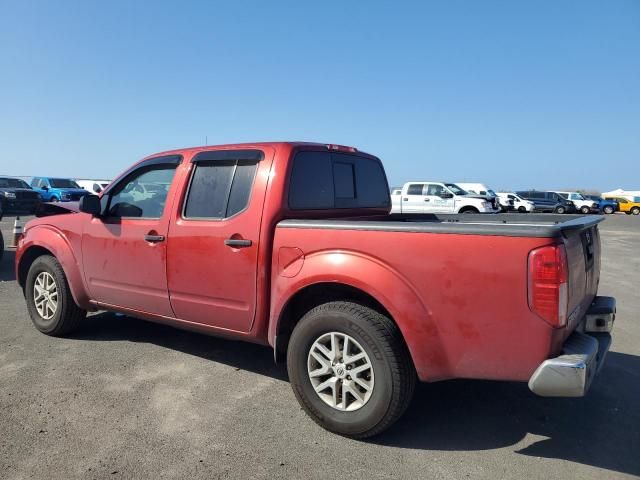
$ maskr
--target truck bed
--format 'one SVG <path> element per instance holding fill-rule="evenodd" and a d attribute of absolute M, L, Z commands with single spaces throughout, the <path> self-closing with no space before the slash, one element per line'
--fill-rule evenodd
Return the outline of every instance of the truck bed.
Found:
<path fill-rule="evenodd" d="M 599 239 L 596 226 L 604 218 L 600 216 L 533 214 L 430 214 L 426 215 L 395 215 L 323 220 L 289 219 L 277 223 L 274 248 L 276 253 L 272 281 L 277 295 L 305 287 L 300 277 L 307 277 L 309 282 L 341 282 L 362 290 L 379 300 L 398 322 L 413 356 L 419 377 L 424 381 L 452 378 L 472 378 L 526 381 L 542 361 L 559 353 L 565 340 L 578 325 L 596 294 L 599 277 Z M 563 328 L 553 328 L 528 307 L 528 257 L 534 249 L 558 243 L 565 245 L 568 264 L 568 322 Z M 287 267 L 289 255 L 300 259 Z"/>
<path fill-rule="evenodd" d="M 499 214 L 393 214 L 383 217 L 348 218 L 327 220 L 290 219 L 281 221 L 277 226 L 284 228 L 300 228 L 375 231 L 391 231 L 400 232 L 487 235 L 522 237 L 555 238 L 563 235 L 563 232 L 584 230 L 593 227 L 605 219 L 602 215 L 536 214 L 505 213 Z"/>

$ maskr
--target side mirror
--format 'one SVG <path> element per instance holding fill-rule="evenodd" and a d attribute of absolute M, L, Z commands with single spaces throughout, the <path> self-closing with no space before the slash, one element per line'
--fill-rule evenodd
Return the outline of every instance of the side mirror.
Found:
<path fill-rule="evenodd" d="M 43 190 L 48 191 L 49 189 L 49 187 L 45 185 L 42 187 Z"/>
<path fill-rule="evenodd" d="M 439 196 L 443 199 L 448 199 L 453 198 L 454 195 L 452 193 L 446 192 L 444 192 Z"/>
<path fill-rule="evenodd" d="M 80 198 L 79 205 L 79 210 L 82 212 L 87 213 L 95 217 L 100 216 L 101 212 L 101 208 L 100 197 L 93 195 L 86 195 Z"/>

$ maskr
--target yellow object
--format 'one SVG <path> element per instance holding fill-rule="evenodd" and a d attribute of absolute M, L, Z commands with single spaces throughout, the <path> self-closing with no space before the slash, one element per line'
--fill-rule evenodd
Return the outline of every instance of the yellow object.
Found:
<path fill-rule="evenodd" d="M 628 214 L 632 214 L 636 215 L 640 214 L 640 202 L 634 202 L 624 198 L 618 197 L 608 197 L 608 196 L 604 199 L 614 200 L 618 202 L 619 207 L 619 211 L 624 212 Z"/>

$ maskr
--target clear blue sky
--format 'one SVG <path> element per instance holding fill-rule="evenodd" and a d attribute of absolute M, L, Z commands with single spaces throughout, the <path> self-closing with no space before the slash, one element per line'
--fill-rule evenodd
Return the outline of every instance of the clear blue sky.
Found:
<path fill-rule="evenodd" d="M 496 188 L 640 188 L 640 1 L 494 1 L 382 2 L 364 1 L 220 2 L 40 1 L 0 0 L 0 173 L 18 175 L 48 175 L 110 178 L 144 155 L 171 148 L 208 144 L 264 140 L 307 140 L 352 145 L 382 157 L 393 185 L 414 179 L 480 181 Z"/>

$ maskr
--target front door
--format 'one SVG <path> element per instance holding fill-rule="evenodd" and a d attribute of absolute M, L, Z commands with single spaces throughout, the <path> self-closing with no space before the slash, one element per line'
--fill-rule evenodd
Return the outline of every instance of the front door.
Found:
<path fill-rule="evenodd" d="M 454 207 L 455 203 L 452 194 L 450 198 L 443 198 L 443 194 L 446 197 L 450 193 L 443 185 L 437 184 L 427 184 L 425 189 L 426 197 L 424 198 L 428 199 L 428 206 L 429 204 L 431 209 L 430 211 L 434 213 L 453 213 L 455 209 Z"/>
<path fill-rule="evenodd" d="M 84 229 L 82 240 L 82 253 L 85 279 L 92 298 L 100 303 L 165 316 L 173 316 L 167 289 L 166 264 L 169 206 L 172 195 L 172 181 L 181 157 L 171 156 L 144 161 L 127 174 L 102 197 L 103 216 L 90 219 Z"/>
<path fill-rule="evenodd" d="M 189 186 L 182 205 L 178 208 L 169 230 L 168 255 L 168 284 L 172 308 L 179 319 L 233 331 L 246 332 L 251 329 L 255 313 L 258 275 L 267 271 L 258 269 L 258 253 L 260 248 L 270 248 L 269 244 L 260 246 L 260 229 L 265 193 L 273 155 L 272 148 L 241 150 L 215 150 L 198 153 L 192 160 Z"/>

